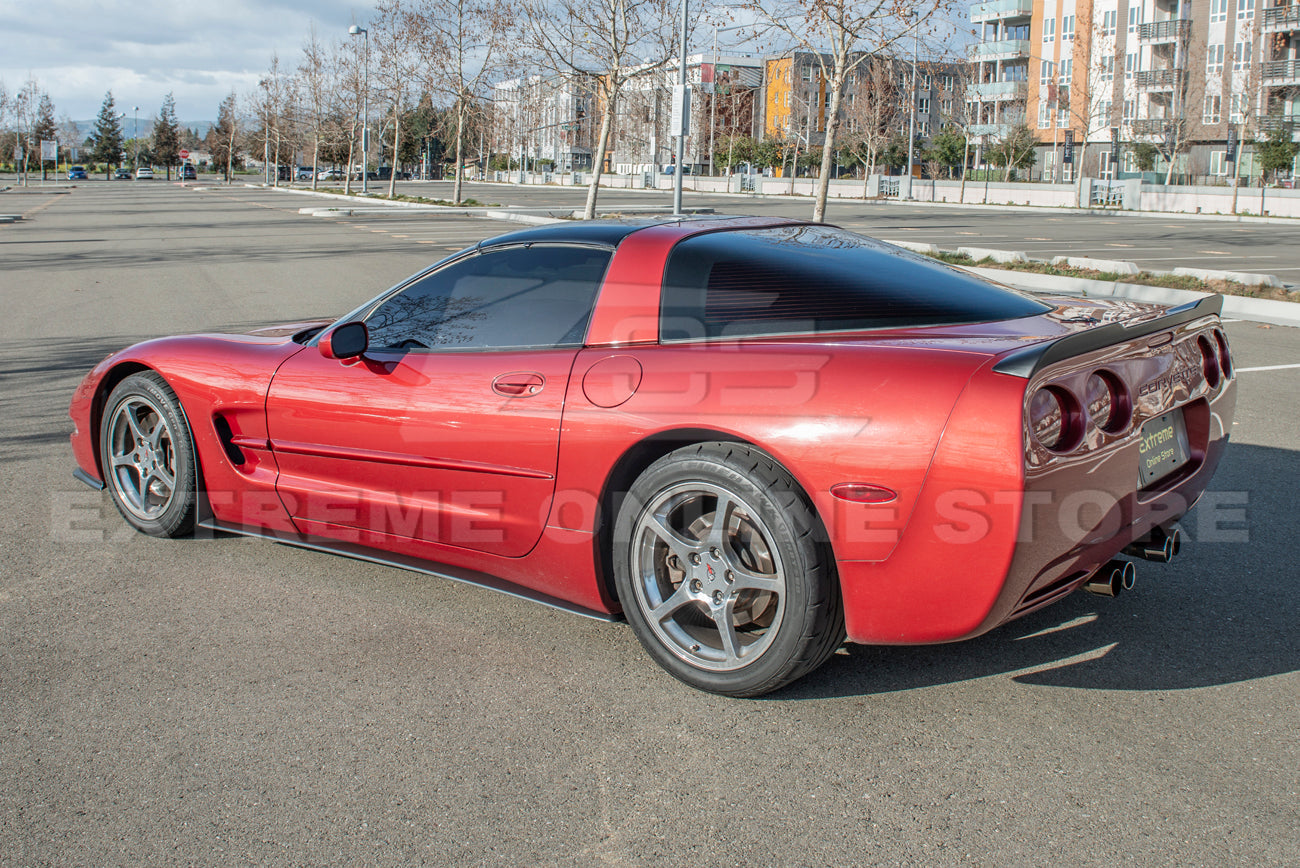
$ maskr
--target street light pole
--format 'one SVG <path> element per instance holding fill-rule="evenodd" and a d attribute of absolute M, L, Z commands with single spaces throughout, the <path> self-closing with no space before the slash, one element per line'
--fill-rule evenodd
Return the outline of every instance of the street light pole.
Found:
<path fill-rule="evenodd" d="M 915 128 L 915 122 L 917 91 L 917 58 L 919 37 L 914 31 L 914 50 L 912 58 L 912 69 L 911 92 L 909 96 L 909 130 L 907 168 L 908 180 L 907 188 L 908 192 L 906 198 L 910 199 L 914 198 L 912 192 Z"/>
<path fill-rule="evenodd" d="M 139 106 L 134 106 L 134 115 L 133 138 L 135 142 L 134 168 L 137 175 L 139 168 L 139 157 L 140 145 L 138 135 L 138 118 Z"/>
<path fill-rule="evenodd" d="M 349 35 L 353 36 L 360 35 L 364 36 L 364 66 L 362 152 L 363 162 L 363 195 L 368 193 L 368 99 L 369 95 L 368 76 L 369 68 L 368 29 L 353 24 L 349 30 Z"/>
<path fill-rule="evenodd" d="M 681 0 L 680 47 L 678 84 L 681 91 L 680 103 L 676 108 L 681 117 L 677 131 L 676 156 L 676 166 L 674 177 L 673 214 L 678 215 L 682 214 L 682 200 L 685 150 L 685 132 L 689 123 L 689 102 L 685 96 L 687 80 L 687 42 L 688 0 Z"/>

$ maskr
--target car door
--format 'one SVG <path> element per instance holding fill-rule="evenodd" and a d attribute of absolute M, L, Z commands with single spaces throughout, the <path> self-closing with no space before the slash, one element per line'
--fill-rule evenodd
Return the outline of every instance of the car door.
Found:
<path fill-rule="evenodd" d="M 492 249 L 460 258 L 390 294 L 357 317 L 367 324 L 371 346 L 360 359 L 336 361 L 311 348 L 287 361 L 276 373 L 267 398 L 268 431 L 279 468 L 277 491 L 303 532 L 380 547 L 394 536 L 513 557 L 525 555 L 542 535 L 553 494 L 561 417 L 572 364 L 584 336 L 595 296 L 612 251 L 588 245 L 531 245 Z"/>

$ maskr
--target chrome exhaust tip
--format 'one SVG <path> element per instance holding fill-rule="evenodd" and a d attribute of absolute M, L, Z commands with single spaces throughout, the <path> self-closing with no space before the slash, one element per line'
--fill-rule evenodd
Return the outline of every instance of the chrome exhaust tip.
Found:
<path fill-rule="evenodd" d="M 1168 563 L 1181 552 L 1181 531 L 1176 525 L 1167 529 L 1159 527 L 1154 528 L 1150 533 L 1128 545 L 1122 550 L 1123 554 L 1154 562 Z"/>
<path fill-rule="evenodd" d="M 1112 560 L 1099 569 L 1081 586 L 1089 592 L 1100 596 L 1117 597 L 1123 590 L 1131 590 L 1135 584 L 1135 567 L 1132 562 L 1116 560 Z"/>

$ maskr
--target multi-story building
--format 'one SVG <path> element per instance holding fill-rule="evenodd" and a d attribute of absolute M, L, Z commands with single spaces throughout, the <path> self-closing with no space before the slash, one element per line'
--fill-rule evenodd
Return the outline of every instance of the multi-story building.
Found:
<path fill-rule="evenodd" d="M 753 136 L 755 120 L 755 98 L 762 76 L 761 60 L 752 55 L 701 53 L 687 56 L 687 83 L 692 88 L 691 127 L 685 150 L 685 163 L 695 171 L 709 171 L 713 146 L 731 136 Z M 611 141 L 613 170 L 621 175 L 661 171 L 675 161 L 675 144 L 669 133 L 672 88 L 678 81 L 678 63 L 670 63 L 653 72 L 634 78 L 624 86 Z"/>
<path fill-rule="evenodd" d="M 981 41 L 971 48 L 972 80 L 966 95 L 977 122 L 969 131 L 987 142 L 1007 133 L 1007 125 L 1026 119 L 1039 144 L 1038 169 L 1044 176 L 1067 180 L 1080 168 L 1090 177 L 1112 178 L 1111 144 L 1116 138 L 1125 145 L 1120 171 L 1136 171 L 1134 144 L 1152 144 L 1179 176 L 1197 178 L 1228 173 L 1226 145 L 1231 127 L 1244 142 L 1280 125 L 1293 130 L 1298 113 L 1300 10 L 1295 0 L 1286 6 L 1273 6 L 1274 0 L 993 0 L 971 6 L 972 21 L 982 26 Z M 1066 130 L 1075 142 L 1073 165 L 1062 164 Z M 1249 155 L 1238 163 L 1240 171 L 1251 171 Z"/>
<path fill-rule="evenodd" d="M 494 86 L 493 109 L 491 128 L 491 147 L 494 152 L 508 155 L 513 159 L 548 165 L 558 171 L 582 171 L 591 169 L 594 135 L 598 133 L 599 115 L 594 117 L 596 82 L 568 77 L 530 77 L 502 81 Z"/>
<path fill-rule="evenodd" d="M 927 140 L 954 121 L 964 121 L 966 109 L 962 96 L 965 69 L 960 65 L 921 57 L 917 62 L 888 55 L 863 59 L 851 73 L 841 99 L 839 141 L 845 141 L 861 128 L 876 126 L 884 137 L 906 139 L 909 128 L 914 121 L 916 135 Z M 803 152 L 820 150 L 824 142 L 831 90 L 816 53 L 792 52 L 764 60 L 763 135 L 791 142 Z M 914 118 L 906 98 L 910 89 Z"/>

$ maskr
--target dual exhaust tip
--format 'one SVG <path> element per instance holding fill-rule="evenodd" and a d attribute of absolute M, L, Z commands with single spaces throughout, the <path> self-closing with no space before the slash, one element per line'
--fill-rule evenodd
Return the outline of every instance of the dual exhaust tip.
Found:
<path fill-rule="evenodd" d="M 1121 552 L 1126 555 L 1160 563 L 1168 563 L 1179 554 L 1181 547 L 1181 532 L 1175 525 L 1168 529 L 1156 527 L 1147 535 L 1126 546 Z M 1083 584 L 1083 588 L 1091 593 L 1103 596 L 1116 597 L 1124 590 L 1131 590 L 1135 584 L 1135 565 L 1130 561 L 1116 560 L 1108 561 Z"/>

